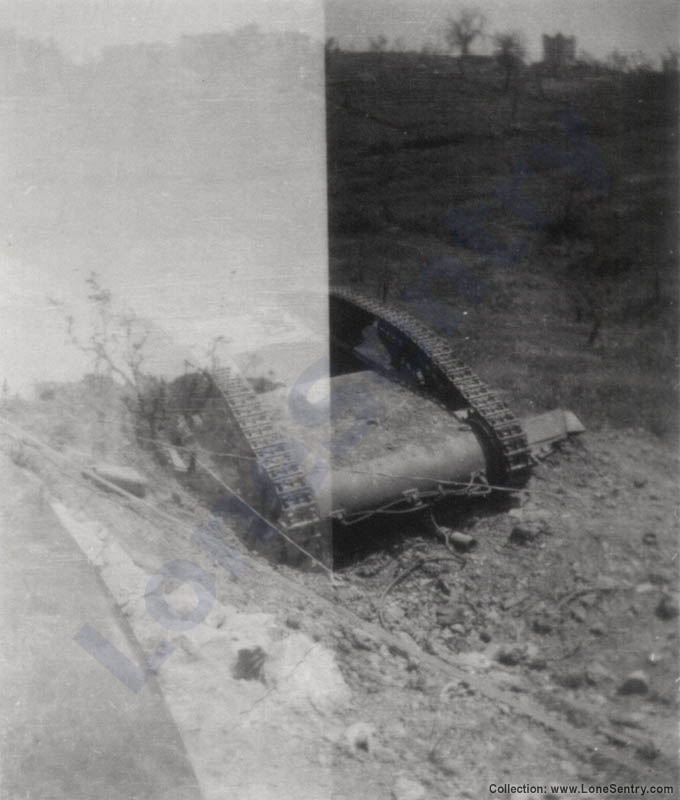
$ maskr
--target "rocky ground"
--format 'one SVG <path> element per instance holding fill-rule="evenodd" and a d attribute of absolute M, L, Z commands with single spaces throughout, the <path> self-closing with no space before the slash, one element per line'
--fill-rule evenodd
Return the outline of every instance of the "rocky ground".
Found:
<path fill-rule="evenodd" d="M 477 798 L 512 792 L 516 796 L 572 797 L 614 783 L 617 797 L 639 796 L 633 785 L 677 787 L 677 467 L 672 451 L 646 432 L 626 431 L 588 433 L 540 464 L 524 493 L 435 512 L 437 526 L 428 515 L 368 522 L 358 531 L 335 529 L 336 569 L 334 576 L 271 565 L 242 545 L 238 531 L 212 520 L 228 550 L 208 552 L 194 537 L 211 515 L 134 441 L 125 412 L 112 404 L 103 418 L 93 393 L 69 387 L 53 390 L 34 402 L 6 401 L 2 413 L 2 470 L 32 475 L 62 525 L 54 536 L 71 535 L 86 554 L 126 616 L 143 650 L 150 653 L 162 638 L 175 648 L 158 669 L 157 680 L 179 731 L 205 797 L 356 798 Z M 204 620 L 187 631 L 165 630 L 148 614 L 148 579 L 168 562 L 182 558 L 214 578 L 217 598 Z M 111 458 L 143 473 L 150 485 L 144 500 L 108 492 L 82 476 L 82 469 L 92 463 L 95 439 Z M 179 613 L 196 607 L 196 597 L 185 582 L 168 580 L 163 598 Z M 473 546 L 460 551 L 444 536 L 454 530 L 475 539 Z"/>

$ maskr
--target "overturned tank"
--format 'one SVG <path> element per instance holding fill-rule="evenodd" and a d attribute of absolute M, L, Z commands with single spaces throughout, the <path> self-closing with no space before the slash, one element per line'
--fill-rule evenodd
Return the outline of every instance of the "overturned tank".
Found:
<path fill-rule="evenodd" d="M 285 342 L 261 348 L 227 364 L 183 375 L 170 386 L 170 412 L 164 433 L 167 461 L 193 488 L 202 493 L 214 512 L 236 518 L 254 544 L 294 560 L 304 558 L 329 562 L 331 529 L 340 536 L 344 527 L 380 514 L 413 512 L 447 500 L 523 486 L 537 457 L 584 428 L 572 412 L 557 410 L 519 421 L 502 399 L 454 354 L 451 343 L 405 311 L 346 287 L 335 287 L 329 291 L 329 353 L 305 343 Z"/>

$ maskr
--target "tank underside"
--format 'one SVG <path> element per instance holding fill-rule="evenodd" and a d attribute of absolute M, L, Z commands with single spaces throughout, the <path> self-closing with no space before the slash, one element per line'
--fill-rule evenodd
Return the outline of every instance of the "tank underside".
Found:
<path fill-rule="evenodd" d="M 270 539 L 280 534 L 290 551 L 298 548 L 326 561 L 330 558 L 330 519 L 347 524 L 373 514 L 421 508 L 448 498 L 489 493 L 494 486 L 517 487 L 525 482 L 536 457 L 583 427 L 573 414 L 557 410 L 519 422 L 502 400 L 453 354 L 450 344 L 406 312 L 347 289 L 335 289 L 330 294 L 331 356 L 310 361 L 310 347 L 291 344 L 260 350 L 234 365 L 180 378 L 171 386 L 172 421 L 166 432 L 170 462 L 192 482 L 200 472 L 202 490 L 212 482 L 216 499 L 228 492 L 231 507 L 241 506 L 240 513 L 256 517 L 263 537 Z M 283 361 L 306 366 L 293 383 L 266 378 L 280 374 Z"/>

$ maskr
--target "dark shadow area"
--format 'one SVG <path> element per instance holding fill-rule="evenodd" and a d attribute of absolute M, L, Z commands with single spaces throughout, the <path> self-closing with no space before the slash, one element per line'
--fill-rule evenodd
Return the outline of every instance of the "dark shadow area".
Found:
<path fill-rule="evenodd" d="M 433 514 L 438 525 L 463 532 L 473 527 L 481 519 L 504 513 L 517 505 L 517 496 L 505 493 L 494 493 L 482 498 L 458 499 L 454 501 L 443 501 L 431 507 L 425 507 L 407 514 L 389 515 L 377 514 L 365 521 L 349 526 L 337 521 L 333 521 L 332 532 L 334 569 L 339 571 L 351 567 L 377 553 L 387 553 L 395 557 L 408 548 L 418 539 L 430 539 L 434 542 L 443 542 L 437 534 L 431 518 Z"/>

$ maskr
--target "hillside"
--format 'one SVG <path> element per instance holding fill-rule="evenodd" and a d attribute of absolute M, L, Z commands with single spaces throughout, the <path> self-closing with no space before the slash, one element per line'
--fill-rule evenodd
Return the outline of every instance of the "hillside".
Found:
<path fill-rule="evenodd" d="M 9 129 L 0 242 L 17 297 L 7 305 L 16 325 L 4 345 L 15 364 L 50 368 L 67 342 L 68 305 L 48 304 L 44 295 L 61 287 L 76 293 L 93 270 L 80 327 L 81 355 L 91 373 L 80 379 L 38 382 L 33 398 L 16 391 L 17 370 L 6 365 L 0 407 L 1 532 L 3 549 L 3 651 L 12 667 L 3 686 L 1 797 L 92 799 L 471 800 L 502 796 L 556 800 L 594 794 L 678 796 L 677 356 L 677 82 L 671 76 L 576 72 L 556 81 L 527 69 L 508 91 L 493 62 L 397 53 L 329 53 L 326 66 L 330 278 L 403 306 L 447 336 L 452 347 L 521 415 L 561 406 L 577 413 L 587 430 L 537 460 L 525 487 L 486 493 L 476 469 L 455 503 L 393 509 L 353 527 L 333 523 L 333 562 L 308 569 L 268 560 L 253 544 L 272 497 L 267 481 L 255 510 L 232 488 L 262 465 L 229 420 L 224 395 L 194 379 L 196 358 L 179 334 L 189 329 L 207 364 L 245 339 L 254 352 L 248 377 L 271 414 L 245 409 L 262 427 L 299 409 L 300 448 L 315 438 L 329 451 L 326 361 L 317 356 L 326 336 L 325 221 L 321 100 L 320 46 L 307 39 L 264 40 L 252 26 L 238 34 L 116 49 L 89 65 L 69 65 L 53 50 L 25 61 L 37 69 L 5 78 L 2 117 Z M 419 403 L 422 384 L 401 410 L 403 441 L 387 428 L 346 453 L 344 467 L 359 474 L 373 441 L 406 461 L 400 446 L 426 429 L 437 440 L 431 403 Z M 163 323 L 162 346 L 180 380 L 174 408 L 148 339 L 130 335 L 143 314 Z M 140 358 L 123 388 L 95 346 L 98 337 Z M 103 480 L 91 468 L 103 463 L 135 472 L 142 497 Z M 368 427 L 382 424 L 370 400 L 339 409 Z M 197 458 L 181 431 L 205 423 Z M 200 462 L 204 455 L 225 467 L 217 478 Z M 211 403 L 194 404 L 203 384 Z M 302 339 L 301 363 L 288 347 Z M 275 296 L 288 291 L 291 309 Z"/>
<path fill-rule="evenodd" d="M 504 79 L 491 60 L 477 59 L 462 74 L 454 59 L 391 53 L 339 53 L 327 57 L 327 108 L 331 275 L 338 282 L 356 282 L 403 302 L 441 330 L 451 332 L 463 355 L 521 411 L 559 406 L 572 407 L 590 426 L 641 427 L 672 440 L 677 434 L 676 372 L 677 368 L 677 79 L 656 73 L 635 75 L 574 73 L 561 81 L 543 78 L 531 67 L 503 93 Z"/>
<path fill-rule="evenodd" d="M 39 693 L 31 681 L 14 681 L 7 689 L 8 712 L 3 730 L 16 757 L 4 767 L 3 796 L 21 797 L 21 786 L 50 790 L 55 797 L 89 798 L 103 749 L 145 769 L 106 777 L 107 796 L 124 799 L 130 785 L 152 797 L 175 796 L 149 788 L 168 782 L 162 761 L 172 755 L 183 783 L 177 796 L 224 799 L 225 788 L 243 798 L 346 798 L 468 800 L 498 795 L 498 785 L 515 785 L 517 797 L 567 798 L 599 785 L 671 787 L 663 796 L 677 797 L 677 677 L 676 461 L 648 432 L 593 432 L 541 463 L 524 492 L 506 500 L 484 500 L 436 512 L 437 521 L 474 537 L 476 547 L 464 554 L 451 551 L 426 517 L 386 519 L 355 530 L 336 529 L 334 576 L 270 564 L 246 546 L 246 531 L 231 517 L 209 512 L 201 500 L 134 438 L 135 422 L 108 385 L 91 383 L 47 387 L 34 402 L 6 398 L 1 409 L 0 465 L 7 492 L 2 507 L 5 552 L 12 556 L 11 579 L 3 585 L 23 611 L 7 627 L 6 648 L 32 647 L 31 671 L 40 682 L 46 660 L 54 677 Z M 112 624 L 99 608 L 106 602 L 127 626 L 128 640 L 112 640 L 136 664 L 163 645 L 165 654 L 135 695 L 124 686 L 115 662 L 85 654 L 70 639 L 87 623 L 106 632 Z M 82 740 L 91 706 L 71 702 L 59 677 L 74 661 L 83 680 L 123 705 L 90 752 Z M 144 499 L 107 491 L 83 475 L 97 456 L 137 469 L 150 485 Z M 163 753 L 150 741 L 119 742 L 120 734 L 151 704 L 155 718 L 166 716 Z M 180 562 L 215 583 L 210 602 L 188 576 L 165 579 L 162 617 L 148 603 L 154 578 Z M 52 721 L 35 756 L 30 732 L 37 702 L 42 719 Z M 258 669 L 239 668 L 242 650 L 261 653 Z M 90 577 L 72 585 L 73 562 Z M 199 611 L 200 621 L 171 624 Z M 52 638 L 35 638 L 36 624 Z M 626 799 L 640 793 L 622 789 L 617 795 Z M 60 795 L 62 778 L 72 787 Z M 85 759 L 88 771 L 73 771 Z"/>

